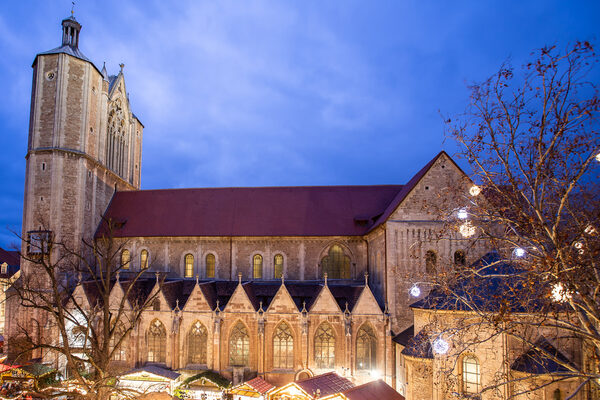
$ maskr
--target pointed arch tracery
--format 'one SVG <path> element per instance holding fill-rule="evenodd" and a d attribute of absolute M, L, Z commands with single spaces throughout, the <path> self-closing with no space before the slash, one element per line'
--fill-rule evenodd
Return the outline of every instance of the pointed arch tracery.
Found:
<path fill-rule="evenodd" d="M 234 326 L 231 331 L 229 339 L 229 364 L 233 366 L 249 366 L 249 335 L 246 326 L 239 320 Z"/>
<path fill-rule="evenodd" d="M 327 369 L 334 368 L 335 362 L 335 337 L 333 329 L 329 323 L 324 322 L 316 329 L 314 340 L 314 359 L 316 368 Z"/>
<path fill-rule="evenodd" d="M 126 172 L 128 160 L 129 148 L 129 137 L 128 130 L 126 125 L 124 109 L 121 98 L 118 98 L 109 103 L 107 126 L 106 151 L 106 166 L 121 177 L 126 179 Z"/>
<path fill-rule="evenodd" d="M 369 323 L 364 323 L 357 332 L 356 347 L 356 370 L 372 370 L 376 368 L 377 364 L 377 359 L 376 355 L 377 351 L 377 342 L 375 332 Z"/>
<path fill-rule="evenodd" d="M 350 279 L 350 267 L 351 261 L 349 256 L 345 254 L 343 249 L 339 244 L 334 244 L 329 249 L 328 254 L 321 259 L 321 263 L 322 277 L 326 272 L 329 279 Z"/>
<path fill-rule="evenodd" d="M 148 356 L 147 358 L 148 362 L 161 363 L 166 363 L 166 330 L 164 326 L 160 320 L 156 319 L 151 322 L 147 333 L 148 347 Z"/>
<path fill-rule="evenodd" d="M 273 337 L 273 367 L 281 369 L 293 369 L 294 365 L 294 356 L 293 352 L 294 342 L 292 331 L 289 325 L 285 322 L 281 322 L 275 329 Z"/>
<path fill-rule="evenodd" d="M 188 349 L 188 364 L 207 364 L 207 354 L 208 332 L 205 326 L 200 321 L 196 321 L 191 327 L 187 335 Z"/>

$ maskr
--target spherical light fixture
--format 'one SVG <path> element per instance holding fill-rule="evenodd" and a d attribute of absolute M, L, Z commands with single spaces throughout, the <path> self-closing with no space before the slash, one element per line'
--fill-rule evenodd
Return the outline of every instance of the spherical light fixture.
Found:
<path fill-rule="evenodd" d="M 600 162 L 600 153 L 598 153 L 595 157 L 596 161 Z"/>
<path fill-rule="evenodd" d="M 481 189 L 479 186 L 475 185 L 473 185 L 469 190 L 470 195 L 474 197 L 479 195 L 481 191 Z"/>
<path fill-rule="evenodd" d="M 433 352 L 437 354 L 442 355 L 447 353 L 449 349 L 449 345 L 447 341 L 440 337 L 439 337 L 433 341 L 432 348 Z"/>
<path fill-rule="evenodd" d="M 526 252 L 524 249 L 519 247 L 519 248 L 514 249 L 513 253 L 514 255 L 515 256 L 520 258 L 521 257 L 525 256 Z"/>
<path fill-rule="evenodd" d="M 457 215 L 458 218 L 463 220 L 468 218 L 468 213 L 466 209 L 464 208 L 462 208 L 458 210 Z"/>
<path fill-rule="evenodd" d="M 412 297 L 418 297 L 421 295 L 421 291 L 419 287 L 415 284 L 410 288 L 409 293 Z"/>
<path fill-rule="evenodd" d="M 563 302 L 567 301 L 572 297 L 570 293 L 565 289 L 561 282 L 558 283 L 553 285 L 553 288 L 551 294 L 552 299 L 557 302 Z"/>

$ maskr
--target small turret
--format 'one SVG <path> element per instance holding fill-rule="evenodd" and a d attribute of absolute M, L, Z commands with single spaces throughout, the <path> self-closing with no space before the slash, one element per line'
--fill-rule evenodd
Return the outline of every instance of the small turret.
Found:
<path fill-rule="evenodd" d="M 81 24 L 78 23 L 73 15 L 61 21 L 62 22 L 63 31 L 62 42 L 63 47 L 67 45 L 76 49 L 78 48 L 79 38 L 79 33 L 81 29 Z"/>

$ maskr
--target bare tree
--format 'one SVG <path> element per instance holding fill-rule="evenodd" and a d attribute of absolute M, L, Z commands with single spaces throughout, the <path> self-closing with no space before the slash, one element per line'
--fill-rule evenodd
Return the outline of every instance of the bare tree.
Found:
<path fill-rule="evenodd" d="M 131 271 L 130 266 L 131 260 L 126 252 L 124 257 L 125 243 L 114 239 L 112 235 L 115 225 L 112 221 L 102 221 L 100 234 L 89 240 L 83 239 L 78 246 L 55 239 L 49 231 L 30 232 L 22 241 L 25 245 L 21 254 L 25 269 L 11 290 L 10 299 L 18 313 L 13 324 L 11 343 L 11 351 L 16 362 L 23 362 L 35 356 L 65 372 L 64 379 L 46 387 L 24 388 L 26 393 L 45 398 L 72 395 L 78 398 L 105 399 L 115 392 L 125 397 L 139 395 L 135 391 L 116 388 L 115 383 L 119 370 L 114 361 L 124 349 L 127 339 L 140 321 L 142 313 L 151 305 L 156 295 L 148 295 L 147 281 L 141 279 L 145 270 Z M 116 284 L 122 291 L 122 296 L 114 296 Z M 160 281 L 157 274 L 156 285 Z"/>
<path fill-rule="evenodd" d="M 501 398 L 512 398 L 563 383 L 569 392 L 566 398 L 600 398 L 600 220 L 600 134 L 599 130 L 600 102 L 595 81 L 599 79 L 598 58 L 589 42 L 578 42 L 563 50 L 548 46 L 532 53 L 533 60 L 518 70 L 505 63 L 494 76 L 484 82 L 470 87 L 471 101 L 465 113 L 447 120 L 447 133 L 461 145 L 458 157 L 465 159 L 471 168 L 471 179 L 474 184 L 468 193 L 456 193 L 464 205 L 448 223 L 465 237 L 486 241 L 497 251 L 473 266 L 460 265 L 439 275 L 429 296 L 416 307 L 462 311 L 459 322 L 449 323 L 445 314 L 429 325 L 428 332 L 436 349 L 459 356 L 475 346 L 492 343 L 504 336 L 508 349 L 503 366 L 491 381 L 475 390 Z M 450 382 L 447 389 L 461 391 L 459 382 Z M 458 356 L 446 367 L 456 371 Z"/>

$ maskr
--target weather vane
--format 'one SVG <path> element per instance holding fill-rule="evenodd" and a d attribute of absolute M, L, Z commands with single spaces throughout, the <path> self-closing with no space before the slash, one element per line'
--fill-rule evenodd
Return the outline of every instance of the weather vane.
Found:
<path fill-rule="evenodd" d="M 74 16 L 74 13 L 75 1 L 72 1 L 72 4 L 71 15 Z"/>

